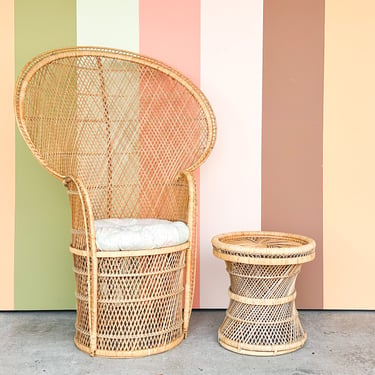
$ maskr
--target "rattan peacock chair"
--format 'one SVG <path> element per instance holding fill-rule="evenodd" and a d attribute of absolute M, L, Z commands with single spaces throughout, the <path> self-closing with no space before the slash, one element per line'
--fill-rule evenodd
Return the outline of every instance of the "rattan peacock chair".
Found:
<path fill-rule="evenodd" d="M 202 92 L 181 74 L 158 61 L 125 51 L 96 47 L 76 47 L 50 51 L 36 57 L 25 66 L 17 81 L 15 95 L 15 110 L 19 128 L 31 152 L 46 169 L 66 186 L 70 201 L 72 217 L 72 240 L 70 250 L 73 256 L 76 290 L 77 312 L 75 342 L 78 348 L 92 355 L 115 357 L 135 357 L 159 353 L 177 346 L 187 334 L 192 305 L 195 282 L 196 248 L 196 189 L 193 171 L 207 158 L 215 142 L 215 120 L 211 107 Z M 160 233 L 156 228 L 160 223 L 169 227 L 163 241 L 159 241 Z M 119 227 L 122 241 L 130 236 L 130 244 L 116 243 Z M 177 236 L 175 225 L 186 227 Z M 128 228 L 129 222 L 137 225 Z M 104 233 L 99 242 L 99 232 Z"/>

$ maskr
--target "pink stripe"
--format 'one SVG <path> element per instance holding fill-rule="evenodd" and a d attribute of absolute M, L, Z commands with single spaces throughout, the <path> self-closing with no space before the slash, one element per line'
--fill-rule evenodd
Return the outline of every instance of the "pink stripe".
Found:
<path fill-rule="evenodd" d="M 200 306 L 204 308 L 223 308 L 228 306 L 228 276 L 223 262 L 213 257 L 211 239 L 215 235 L 225 232 L 260 229 L 261 173 L 261 153 L 260 146 L 261 134 L 262 80 L 262 44 L 263 0 L 239 0 L 232 2 L 224 0 L 203 0 L 201 4 L 201 87 L 213 107 L 218 125 L 216 142 L 212 153 L 201 169 L 201 182 L 200 186 L 201 202 L 201 255 L 200 259 L 201 271 L 201 299 Z"/>
<path fill-rule="evenodd" d="M 196 84 L 200 85 L 200 0 L 182 0 L 178 1 L 172 0 L 157 1 L 151 0 L 139 0 L 139 15 L 140 53 L 160 60 L 180 71 L 188 77 Z M 193 307 L 199 307 L 200 294 L 199 249 L 199 239 L 198 241 L 198 257 L 196 286 Z M 199 170 L 196 174 L 198 194 L 198 203 L 199 201 Z M 199 237 L 199 229 L 200 225 L 198 216 L 197 228 Z"/>

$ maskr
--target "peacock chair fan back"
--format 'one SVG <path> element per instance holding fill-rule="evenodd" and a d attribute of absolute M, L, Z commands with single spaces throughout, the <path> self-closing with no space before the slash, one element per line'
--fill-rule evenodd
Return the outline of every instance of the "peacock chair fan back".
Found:
<path fill-rule="evenodd" d="M 77 310 L 75 343 L 80 349 L 93 355 L 130 357 L 154 354 L 173 348 L 187 335 L 193 299 L 196 267 L 196 216 L 197 196 L 193 172 L 209 155 L 215 140 L 215 119 L 210 106 L 202 92 L 180 73 L 157 61 L 130 52 L 96 47 L 78 47 L 51 51 L 36 57 L 25 66 L 16 84 L 15 109 L 20 131 L 33 154 L 48 171 L 63 182 L 67 188 L 71 205 L 72 219 L 72 240 L 70 248 L 73 258 L 76 287 Z M 99 246 L 97 225 L 118 222 L 165 222 L 185 226 L 187 235 L 182 241 L 147 247 L 143 243 L 134 252 L 128 245 L 113 247 Z"/>
<path fill-rule="evenodd" d="M 61 180 L 69 176 L 76 176 L 83 182 L 89 194 L 95 218 L 124 217 L 150 217 L 169 218 L 175 216 L 174 200 L 169 188 L 181 171 L 193 171 L 205 160 L 212 148 L 215 138 L 215 122 L 211 108 L 202 93 L 187 79 L 169 67 L 157 61 L 124 51 L 90 47 L 79 47 L 48 52 L 32 60 L 21 73 L 17 83 L 15 101 L 17 119 L 22 133 L 30 149 L 44 167 Z"/>

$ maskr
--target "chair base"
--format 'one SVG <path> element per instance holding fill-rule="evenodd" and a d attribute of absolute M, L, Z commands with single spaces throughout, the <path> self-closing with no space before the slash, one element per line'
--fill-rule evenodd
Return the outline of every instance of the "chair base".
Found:
<path fill-rule="evenodd" d="M 184 339 L 183 308 L 184 276 L 186 248 L 188 244 L 167 248 L 155 249 L 150 251 L 116 252 L 99 253 L 96 259 L 88 257 L 77 250 L 72 249 L 76 282 L 77 313 L 75 343 L 77 347 L 93 356 L 118 357 L 140 357 L 160 353 L 177 346 Z"/>
<path fill-rule="evenodd" d="M 96 356 L 110 358 L 133 358 L 144 357 L 161 353 L 165 352 L 174 348 L 180 344 L 184 340 L 184 335 L 181 336 L 169 343 L 161 346 L 150 349 L 145 350 L 127 351 L 120 351 L 100 350 L 96 350 L 93 354 L 90 348 L 78 342 L 77 337 L 74 338 L 74 342 L 77 348 L 84 352 L 89 354 L 92 356 Z"/>

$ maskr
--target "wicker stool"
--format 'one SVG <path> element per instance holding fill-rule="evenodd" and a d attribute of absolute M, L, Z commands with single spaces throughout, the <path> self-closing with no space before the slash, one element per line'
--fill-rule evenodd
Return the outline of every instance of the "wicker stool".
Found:
<path fill-rule="evenodd" d="M 238 232 L 215 236 L 212 240 L 214 255 L 219 258 L 225 260 L 231 283 L 229 291 L 230 302 L 224 321 L 219 329 L 218 336 L 219 343 L 225 348 L 238 353 L 259 356 L 284 354 L 301 348 L 304 344 L 307 336 L 301 325 L 295 305 L 296 294 L 295 289 L 296 278 L 301 268 L 301 264 L 313 260 L 315 256 L 315 243 L 312 239 L 297 235 L 272 232 Z"/>

